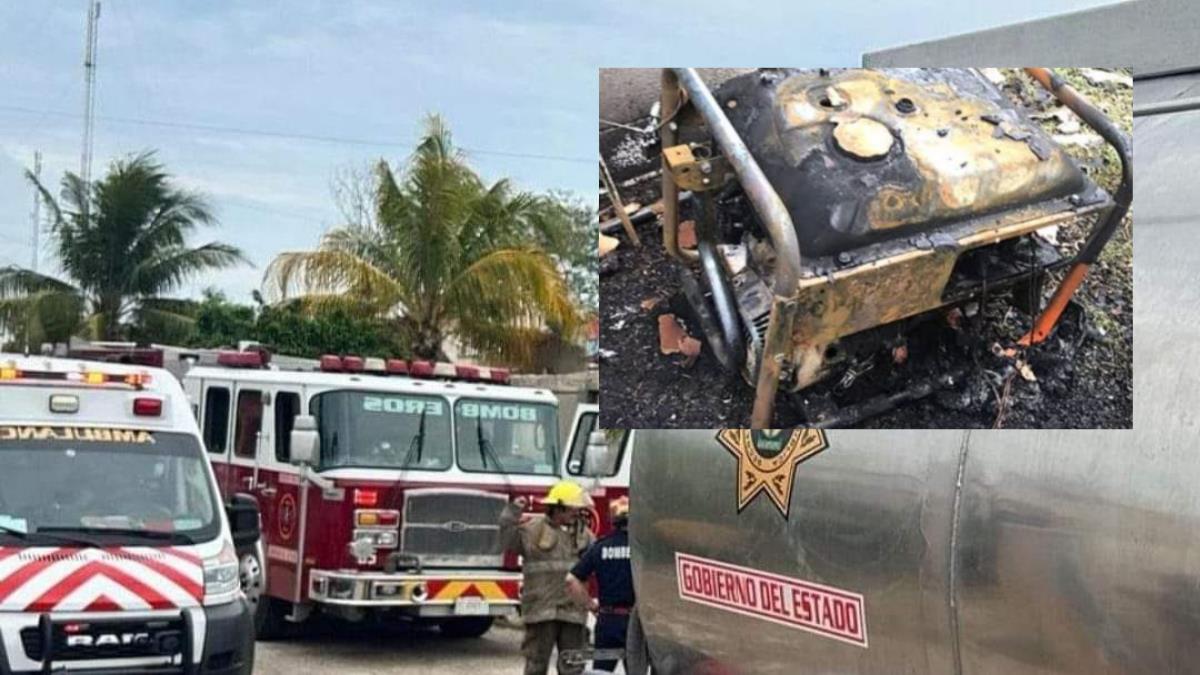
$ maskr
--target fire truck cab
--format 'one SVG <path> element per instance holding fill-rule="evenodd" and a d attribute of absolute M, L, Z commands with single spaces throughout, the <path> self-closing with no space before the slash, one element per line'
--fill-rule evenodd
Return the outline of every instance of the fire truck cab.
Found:
<path fill-rule="evenodd" d="M 237 546 L 254 549 L 259 535 L 255 503 L 242 497 L 222 509 L 215 476 L 203 450 L 200 433 L 179 382 L 163 369 L 0 354 L 0 673 L 83 671 L 94 673 L 250 673 L 253 666 L 252 611 L 239 584 Z"/>
<path fill-rule="evenodd" d="M 437 623 L 445 634 L 474 637 L 487 631 L 495 617 L 518 613 L 522 577 L 518 557 L 502 552 L 499 539 L 499 514 L 512 497 L 525 496 L 533 508 L 560 474 L 556 399 L 549 391 L 507 386 L 507 371 L 469 366 L 330 356 L 322 357 L 318 371 L 291 371 L 265 368 L 252 352 L 230 352 L 217 367 L 195 367 L 186 374 L 183 382 L 195 409 L 219 483 L 225 493 L 247 492 L 256 498 L 261 510 L 265 556 L 248 549 L 240 553 L 244 571 L 261 579 L 256 612 L 256 630 L 261 638 L 277 635 L 287 622 L 303 622 L 315 608 L 351 621 L 389 617 Z"/>
<path fill-rule="evenodd" d="M 567 450 L 563 458 L 562 473 L 565 478 L 576 481 L 588 488 L 600 518 L 599 533 L 607 532 L 610 527 L 608 520 L 608 503 L 615 499 L 629 496 L 630 460 L 629 445 L 626 432 L 606 432 L 601 445 L 599 437 L 593 437 L 593 433 L 599 430 L 599 406 L 595 404 L 580 404 L 577 408 Z"/>

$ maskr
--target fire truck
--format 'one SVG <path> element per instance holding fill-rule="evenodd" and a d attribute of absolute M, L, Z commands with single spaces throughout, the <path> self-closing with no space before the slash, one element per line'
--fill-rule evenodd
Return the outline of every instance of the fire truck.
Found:
<path fill-rule="evenodd" d="M 532 510 L 561 473 L 556 399 L 549 391 L 509 386 L 507 370 L 466 365 L 329 355 L 321 358 L 315 371 L 282 370 L 269 365 L 269 354 L 260 350 L 219 354 L 218 365 L 193 367 L 183 379 L 223 494 L 249 494 L 257 500 L 262 516 L 262 555 L 252 549 L 238 551 L 248 598 L 255 603 L 255 630 L 262 639 L 276 636 L 290 623 L 302 622 L 316 609 L 352 621 L 389 617 L 435 623 L 447 635 L 467 637 L 486 633 L 496 617 L 518 613 L 522 577 L 518 558 L 500 550 L 498 519 L 503 506 L 515 496 L 527 496 Z"/>

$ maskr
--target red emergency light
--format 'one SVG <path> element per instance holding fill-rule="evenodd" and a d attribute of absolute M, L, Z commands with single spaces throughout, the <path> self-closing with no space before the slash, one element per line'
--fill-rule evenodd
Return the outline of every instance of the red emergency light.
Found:
<path fill-rule="evenodd" d="M 358 373 L 363 372 L 364 368 L 364 358 L 357 356 L 343 356 L 341 360 L 343 371 Z"/>
<path fill-rule="evenodd" d="M 133 404 L 133 413 L 138 416 L 161 416 L 162 412 L 163 403 L 162 399 L 156 398 L 147 398 L 139 397 L 134 399 Z"/>
<path fill-rule="evenodd" d="M 319 369 L 324 372 L 342 372 L 342 360 L 339 356 L 327 354 L 321 356 L 319 360 Z"/>
<path fill-rule="evenodd" d="M 408 366 L 407 362 L 401 359 L 386 359 L 386 373 L 394 375 L 401 375 L 408 374 Z"/>
<path fill-rule="evenodd" d="M 353 502 L 355 506 L 369 507 L 373 507 L 378 505 L 379 492 L 373 489 L 355 488 L 353 494 Z"/>
<path fill-rule="evenodd" d="M 409 365 L 409 374 L 414 377 L 427 378 L 433 377 L 434 373 L 434 363 L 427 361 L 418 361 L 414 360 Z"/>
<path fill-rule="evenodd" d="M 259 368 L 263 367 L 264 363 L 263 353 L 256 351 L 222 351 L 218 353 L 217 360 L 218 365 L 234 368 Z"/>

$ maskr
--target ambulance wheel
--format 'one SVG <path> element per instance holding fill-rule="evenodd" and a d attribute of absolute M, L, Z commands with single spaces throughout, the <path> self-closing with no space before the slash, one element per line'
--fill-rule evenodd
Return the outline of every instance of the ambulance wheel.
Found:
<path fill-rule="evenodd" d="M 449 619 L 441 622 L 439 629 L 444 636 L 451 638 L 477 638 L 485 634 L 491 627 L 494 621 L 494 617 L 470 617 Z"/>

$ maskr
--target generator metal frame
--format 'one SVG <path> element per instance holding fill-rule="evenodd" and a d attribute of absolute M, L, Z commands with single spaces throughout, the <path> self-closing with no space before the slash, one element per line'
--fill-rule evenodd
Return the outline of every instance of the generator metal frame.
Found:
<path fill-rule="evenodd" d="M 932 250 L 900 252 L 873 263 L 818 278 L 803 278 L 801 243 L 789 210 L 706 84 L 693 68 L 666 68 L 662 74 L 661 110 L 679 112 L 689 105 L 700 116 L 721 155 L 700 163 L 678 145 L 678 131 L 670 122 L 659 127 L 662 151 L 663 245 L 669 255 L 689 266 L 698 265 L 718 309 L 716 318 L 700 316 L 710 344 L 723 344 L 713 351 L 724 367 L 740 366 L 745 350 L 734 348 L 728 318 L 729 295 L 709 233 L 698 232 L 709 243 L 692 250 L 680 248 L 678 198 L 681 185 L 697 195 L 705 212 L 715 207 L 703 189 L 728 173 L 738 181 L 776 252 L 769 315 L 758 363 L 744 364 L 756 385 L 750 428 L 771 427 L 776 396 L 802 309 L 831 308 L 840 296 L 853 296 L 859 283 L 875 284 L 898 271 L 902 278 L 927 279 L 911 271 L 920 269 L 948 277 L 957 257 L 967 250 L 1023 235 L 1049 225 L 1099 214 L 1080 252 L 1059 264 L 1071 267 L 1028 334 L 1017 342 L 1024 347 L 1039 343 L 1050 334 L 1072 296 L 1128 211 L 1132 196 L 1131 146 L 1128 137 L 1092 103 L 1048 68 L 1025 68 L 1026 72 L 1114 148 L 1121 162 L 1122 180 L 1115 194 L 1093 202 L 1058 200 L 1063 208 L 1053 211 L 1015 210 L 995 220 L 994 226 L 962 234 L 952 255 Z M 907 304 L 837 326 L 818 328 L 837 338 L 948 304 L 939 297 L 919 293 Z M 700 291 L 686 268 L 684 287 L 691 297 Z M 705 176 L 697 179 L 692 167 L 701 167 Z M 821 324 L 820 311 L 810 321 Z"/>

